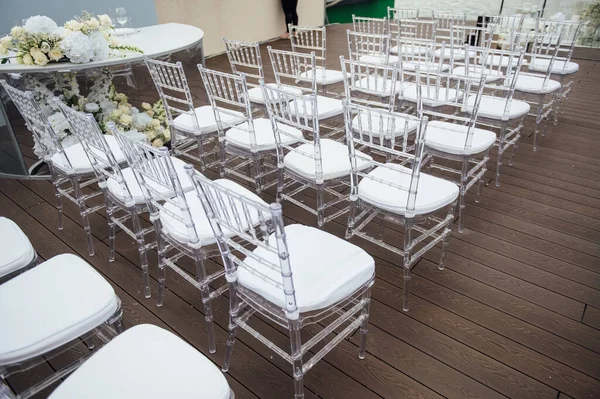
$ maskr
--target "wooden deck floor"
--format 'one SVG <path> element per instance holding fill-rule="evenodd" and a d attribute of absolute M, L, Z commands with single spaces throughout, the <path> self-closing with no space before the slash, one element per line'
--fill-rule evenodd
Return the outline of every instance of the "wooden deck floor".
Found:
<path fill-rule="evenodd" d="M 533 398 L 600 398 L 600 155 L 600 71 L 596 62 L 582 61 L 573 91 L 560 116 L 558 126 L 549 128 L 548 135 L 540 140 L 539 152 L 532 152 L 532 137 L 523 137 L 513 167 L 504 166 L 501 187 L 485 186 L 479 205 L 468 195 L 464 234 L 453 233 L 445 271 L 437 270 L 438 249 L 427 254 L 414 269 L 410 312 L 401 312 L 401 264 L 396 257 L 374 246 L 364 246 L 377 260 L 377 279 L 373 290 L 367 359 L 357 359 L 357 339 L 345 340 L 309 373 L 306 379 L 307 398 Z M 73 252 L 88 260 L 112 283 L 123 302 L 126 328 L 139 323 L 152 323 L 172 330 L 220 365 L 224 354 L 228 302 L 223 297 L 215 302 L 217 353 L 209 356 L 199 291 L 172 273 L 168 273 L 165 306 L 157 309 L 154 297 L 146 300 L 140 290 L 142 285 L 136 246 L 123 232 L 117 239 L 118 256 L 113 264 L 108 262 L 106 218 L 101 214 L 92 216 L 96 255 L 89 258 L 77 208 L 67 203 L 64 231 L 57 231 L 52 183 L 0 179 L 0 214 L 18 222 L 43 259 L 65 252 Z M 247 334 L 239 333 L 228 379 L 238 399 L 293 397 L 292 368 Z M 328 29 L 328 65 L 337 67 L 339 55 L 347 53 L 344 25 Z M 181 54 L 199 106 L 204 99 L 199 76 L 186 54 Z M 134 103 L 157 99 L 152 85 L 140 78 L 140 90 L 129 95 Z M 314 226 L 315 217 L 288 204 L 283 209 L 289 219 Z M 257 319 L 256 328 L 285 346 L 285 336 L 272 326 Z M 207 67 L 229 71 L 225 55 L 207 59 Z M 33 160 L 31 137 L 23 131 L 19 135 L 23 152 Z M 325 229 L 339 235 L 343 233 L 343 225 L 332 221 Z M 156 292 L 156 260 L 151 256 L 152 289 Z M 65 358 L 34 370 L 36 374 L 46 373 Z M 271 43 L 276 48 L 288 48 L 289 44 L 281 40 Z M 27 376 L 10 380 L 17 388 Z M 527 124 L 528 136 L 533 125 Z M 265 200 L 274 198 L 267 192 Z"/>

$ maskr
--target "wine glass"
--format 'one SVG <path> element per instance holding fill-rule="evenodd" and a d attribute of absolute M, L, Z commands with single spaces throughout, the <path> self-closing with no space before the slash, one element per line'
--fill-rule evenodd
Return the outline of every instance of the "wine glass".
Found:
<path fill-rule="evenodd" d="M 121 7 L 117 7 L 115 11 L 116 21 L 124 28 L 128 20 L 127 14 L 125 8 Z M 123 28 L 123 32 L 124 36 L 126 33 L 125 28 L 124 30 Z"/>

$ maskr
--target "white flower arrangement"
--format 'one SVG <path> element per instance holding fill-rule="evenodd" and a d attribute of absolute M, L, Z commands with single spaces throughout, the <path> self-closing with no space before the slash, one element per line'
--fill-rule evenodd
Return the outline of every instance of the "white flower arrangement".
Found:
<path fill-rule="evenodd" d="M 6 56 L 10 50 L 16 52 L 16 61 L 21 64 L 43 66 L 51 62 L 58 62 L 64 59 L 74 63 L 85 63 L 104 60 L 108 59 L 113 53 L 126 52 L 143 52 L 134 46 L 121 45 L 113 35 L 113 25 L 111 19 L 106 15 L 100 15 L 96 17 L 87 12 L 83 12 L 81 16 L 66 22 L 61 29 L 53 20 L 44 16 L 29 17 L 24 26 L 14 26 L 9 35 L 0 39 L 0 56 Z M 3 58 L 2 63 L 7 62 L 8 58 Z"/>

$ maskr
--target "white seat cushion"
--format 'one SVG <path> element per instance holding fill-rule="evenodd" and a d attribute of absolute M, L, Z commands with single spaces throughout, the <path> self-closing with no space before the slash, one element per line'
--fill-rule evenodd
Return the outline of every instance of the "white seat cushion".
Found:
<path fill-rule="evenodd" d="M 325 69 L 321 67 L 317 67 L 315 72 L 316 80 L 317 84 L 322 85 L 326 85 L 338 83 L 343 81 L 343 75 L 341 71 L 330 69 Z M 300 74 L 300 77 L 307 79 L 312 79 L 313 75 L 312 69 L 311 71 L 306 71 Z"/>
<path fill-rule="evenodd" d="M 261 87 L 253 87 L 248 90 L 248 94 L 250 101 L 256 103 L 261 104 L 265 104 L 265 101 Z M 302 95 L 302 89 L 296 88 L 289 86 L 282 85 L 282 90 L 288 93 L 296 95 Z M 275 88 L 279 86 L 275 83 L 269 83 L 264 86 Z"/>
<path fill-rule="evenodd" d="M 534 94 L 546 94 L 551 93 L 561 88 L 561 83 L 557 81 L 550 79 L 547 82 L 545 86 L 544 85 L 545 78 L 541 77 L 520 74 L 517 79 L 515 86 L 515 90 L 517 91 Z"/>
<path fill-rule="evenodd" d="M 567 62 L 563 60 L 555 60 L 551 73 L 556 74 L 561 74 L 563 75 L 575 73 L 579 70 L 579 64 L 572 62 Z M 550 63 L 550 59 L 536 59 L 535 62 L 529 64 L 529 70 L 534 71 L 543 72 L 545 73 L 548 69 Z"/>
<path fill-rule="evenodd" d="M 130 399 L 134 398 L 155 399 L 173 398 L 184 399 L 201 398 L 212 399 L 230 399 L 230 389 L 224 376 L 214 364 L 200 352 L 177 336 L 155 325 L 143 324 L 132 327 L 115 338 L 96 353 L 62 383 L 56 389 L 48 398 L 55 399 Z"/>
<path fill-rule="evenodd" d="M 128 167 L 121 170 L 123 177 L 135 204 L 144 204 L 146 201 L 142 190 L 136 178 L 132 169 Z M 193 186 L 184 168 L 187 163 L 177 158 L 171 157 L 172 162 L 182 187 L 184 191 L 192 190 Z M 111 178 L 107 180 L 107 188 L 114 196 L 123 201 L 125 201 L 128 196 L 127 192 L 123 190 L 121 186 L 115 178 Z M 159 193 L 161 198 L 172 198 L 175 194 L 170 190 L 165 189 L 165 187 L 146 178 L 146 181 L 152 189 Z M 155 160 L 150 162 L 156 162 Z"/>
<path fill-rule="evenodd" d="M 364 63 L 368 63 L 380 65 L 387 64 L 394 64 L 398 63 L 399 59 L 397 56 L 390 55 L 386 63 L 386 57 L 382 55 L 363 55 L 359 57 L 359 61 Z"/>
<path fill-rule="evenodd" d="M 54 257 L 32 269 L 0 285 L 0 319 L 2 323 L 0 330 L 0 365 L 6 365 L 35 357 L 54 349 L 86 333 L 105 322 L 117 311 L 119 302 L 112 287 L 95 269 L 82 259 L 72 254 L 63 254 Z"/>
<path fill-rule="evenodd" d="M 467 75 L 466 67 L 460 66 L 453 69 L 452 73 L 456 75 L 463 76 L 468 76 L 478 80 L 485 75 L 485 82 L 489 83 L 497 81 L 503 78 L 504 76 L 500 71 L 492 69 L 486 69 L 484 73 L 481 67 L 470 67 Z"/>
<path fill-rule="evenodd" d="M 418 46 L 420 45 L 411 46 L 413 45 L 403 45 L 400 47 L 402 55 L 403 54 L 411 54 L 420 55 L 425 54 L 429 51 L 429 47 L 424 45 Z M 394 46 L 390 48 L 390 53 L 394 54 L 398 54 L 400 52 L 398 51 L 399 47 L 398 46 Z"/>
<path fill-rule="evenodd" d="M 174 127 L 179 130 L 197 135 L 207 134 L 216 132 L 218 129 L 217 124 L 213 110 L 211 106 L 202 106 L 195 109 L 196 118 L 198 123 L 198 127 L 195 126 L 195 122 L 192 116 L 188 114 L 182 114 L 176 117 L 173 121 Z M 237 111 L 232 111 L 232 114 L 221 113 L 221 121 L 229 125 L 234 125 L 243 122 L 245 118 L 243 114 Z"/>
<path fill-rule="evenodd" d="M 370 93 L 376 92 L 381 94 L 383 96 L 390 96 L 393 94 L 397 94 L 402 91 L 403 87 L 406 87 L 410 84 L 407 82 L 403 82 L 397 81 L 394 89 L 394 93 L 391 92 L 392 79 L 387 79 L 380 76 L 368 76 L 363 78 L 356 81 L 353 85 L 356 91 Z"/>
<path fill-rule="evenodd" d="M 35 250 L 27 237 L 15 222 L 5 217 L 0 217 L 0 278 L 27 266 L 35 259 Z"/>
<path fill-rule="evenodd" d="M 418 122 L 408 116 L 404 118 L 400 116 L 395 116 L 393 126 L 390 126 L 391 118 L 380 118 L 379 113 L 370 113 L 371 119 L 369 124 L 369 113 L 363 112 L 353 118 L 352 123 L 352 128 L 358 132 L 373 134 L 377 137 L 379 137 L 381 133 L 385 133 L 385 138 L 389 138 L 403 136 L 405 132 L 409 133 L 416 130 L 418 126 Z"/>
<path fill-rule="evenodd" d="M 460 125 L 454 123 L 439 121 L 431 121 L 427 126 L 425 145 L 436 150 L 451 154 L 465 155 L 472 154 L 477 154 L 489 149 L 493 146 L 496 140 L 496 134 L 492 131 L 476 128 L 474 129 L 472 137 L 471 146 L 469 149 L 465 149 L 465 144 L 467 136 L 468 126 Z"/>
<path fill-rule="evenodd" d="M 487 95 L 483 95 L 480 102 L 478 117 L 500 120 L 504 117 L 504 109 L 507 101 L 502 97 L 496 97 Z M 530 112 L 530 105 L 526 102 L 512 98 L 506 117 L 510 120 L 511 119 L 519 118 Z M 474 95 L 469 97 L 468 102 L 467 112 L 471 113 L 472 111 L 476 96 Z"/>
<path fill-rule="evenodd" d="M 203 246 L 213 244 L 216 242 L 213 231 L 207 218 L 201 202 L 195 190 L 185 193 L 185 196 L 198 238 L 198 246 Z M 181 218 L 181 212 L 179 207 L 170 202 L 164 205 L 165 210 L 161 210 L 159 215 L 164 231 L 170 236 L 182 243 L 186 244 L 190 242 L 190 237 L 187 229 L 184 223 L 171 215 L 170 213 L 177 215 Z M 261 203 L 268 207 L 266 203 L 255 194 L 237 183 L 227 179 L 220 179 L 213 181 L 217 184 L 239 194 L 249 198 L 254 201 Z M 225 234 L 231 234 L 231 232 L 224 231 Z M 256 216 L 254 211 L 253 218 Z"/>
<path fill-rule="evenodd" d="M 63 149 L 68 159 L 68 162 L 61 153 L 54 154 L 51 159 L 53 165 L 66 173 L 84 174 L 89 173 L 93 173 L 94 171 L 86 152 L 80 142 Z M 105 139 L 115 158 L 119 164 L 126 161 L 126 157 L 121 150 L 114 136 L 110 135 L 105 135 Z M 69 161 L 73 169 L 71 172 L 69 169 Z"/>
<path fill-rule="evenodd" d="M 486 65 L 500 66 L 504 68 L 507 68 L 511 59 L 511 57 L 510 56 L 498 55 L 491 55 L 486 57 Z M 518 61 L 517 57 L 513 57 L 512 60 L 511 64 L 511 68 L 515 68 L 518 64 Z"/>
<path fill-rule="evenodd" d="M 275 150 L 276 146 L 275 135 L 273 131 L 272 125 L 269 119 L 262 118 L 258 118 L 253 121 L 257 151 Z M 248 123 L 246 122 L 238 127 L 233 127 L 226 132 L 226 141 L 228 145 L 232 145 L 244 148 L 250 151 L 251 145 Z M 303 138 L 301 130 L 283 124 L 279 124 L 279 130 L 283 130 L 287 134 L 281 133 L 280 136 L 281 142 L 287 145 L 296 143 L 298 140 Z"/>
<path fill-rule="evenodd" d="M 418 66 L 420 71 L 425 72 L 444 72 L 450 70 L 450 65 L 446 64 L 442 64 L 430 62 L 402 62 L 402 66 L 405 71 L 414 72 Z"/>
<path fill-rule="evenodd" d="M 444 50 L 443 54 L 443 58 L 446 59 L 450 59 L 453 54 L 453 57 L 454 61 L 460 61 L 465 59 L 465 53 L 466 53 L 464 49 L 457 49 L 453 51 L 452 50 L 451 48 L 446 47 Z M 436 58 L 442 56 L 442 49 L 437 49 L 434 54 L 435 54 Z M 469 51 L 469 53 L 471 57 L 475 55 L 475 51 Z"/>
<path fill-rule="evenodd" d="M 359 247 L 333 235 L 318 229 L 298 224 L 285 226 L 286 237 L 297 305 L 300 313 L 327 308 L 346 298 L 373 278 L 375 271 L 374 259 Z M 272 303 L 286 309 L 284 292 L 251 272 L 251 268 L 257 270 L 276 281 L 282 282 L 281 272 L 264 266 L 253 259 L 246 258 L 245 263 L 238 268 L 239 284 L 259 294 Z M 277 254 L 259 247 L 253 253 L 279 266 L 279 259 Z M 270 244 L 276 247 L 276 239 L 273 234 L 269 238 Z"/>
<path fill-rule="evenodd" d="M 429 90 L 427 85 L 421 85 L 422 104 L 427 106 L 434 107 L 439 107 L 445 105 L 443 103 L 454 102 L 462 97 L 462 91 L 457 92 L 457 90 L 451 88 L 447 89 L 442 87 L 436 92 L 436 88 L 432 86 Z M 416 85 L 412 85 L 403 92 L 403 99 L 412 102 L 417 102 L 417 89 Z"/>
<path fill-rule="evenodd" d="M 406 213 L 408 190 L 404 190 L 385 183 L 390 182 L 399 186 L 409 188 L 412 170 L 395 164 L 386 164 L 391 167 L 378 167 L 371 171 L 368 175 L 384 181 L 382 182 L 366 177 L 361 180 L 358 187 L 359 199 L 385 210 L 402 215 Z M 439 209 L 454 202 L 458 196 L 459 190 L 456 184 L 421 172 L 417 193 L 415 209 L 415 214 L 426 214 Z"/>
<path fill-rule="evenodd" d="M 317 120 L 323 120 L 343 114 L 343 105 L 341 100 L 331 98 L 318 95 L 317 98 Z M 302 118 L 305 114 L 309 118 L 313 116 L 312 104 L 309 100 L 304 102 L 298 102 L 297 108 Z M 292 111 L 295 111 L 296 107 L 296 100 L 293 100 L 290 104 Z M 304 104 L 306 104 L 306 111 L 304 108 Z"/>
<path fill-rule="evenodd" d="M 323 139 L 320 141 L 321 147 L 322 169 L 322 176 L 325 181 L 350 175 L 351 166 L 350 164 L 347 145 L 335 141 L 330 139 Z M 284 165 L 295 173 L 312 180 L 316 180 L 316 169 L 314 155 L 314 145 L 306 143 L 291 151 L 284 157 Z M 362 169 L 369 167 L 372 158 L 366 154 L 356 151 L 358 164 L 357 168 Z"/>

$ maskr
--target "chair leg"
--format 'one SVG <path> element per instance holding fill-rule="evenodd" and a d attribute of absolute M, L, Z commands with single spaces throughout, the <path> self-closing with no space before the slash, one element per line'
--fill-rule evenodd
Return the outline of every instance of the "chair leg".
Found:
<path fill-rule="evenodd" d="M 87 243 L 89 255 L 92 256 L 95 254 L 92 235 L 88 215 L 87 208 L 85 204 L 84 198 L 78 178 L 72 178 L 72 182 L 74 189 L 75 197 L 77 201 L 79 207 Z"/>
<path fill-rule="evenodd" d="M 237 281 L 234 276 L 232 279 L 229 283 L 229 315 L 228 336 L 226 342 L 226 350 L 224 362 L 222 367 L 222 371 L 226 372 L 229 370 L 232 352 L 235 341 L 237 325 L 236 322 L 237 313 L 239 310 L 237 294 Z"/>
<path fill-rule="evenodd" d="M 403 273 L 403 311 L 409 311 L 409 297 L 410 281 L 411 277 L 410 273 L 411 269 L 412 241 L 412 226 L 413 222 L 411 218 L 405 221 L 404 246 Z"/>
<path fill-rule="evenodd" d="M 278 165 L 278 172 L 277 170 L 278 176 L 277 175 L 278 180 L 277 189 L 276 201 L 279 203 L 282 201 L 283 191 L 284 186 L 285 182 L 285 176 L 284 169 L 283 165 Z M 278 162 L 279 164 L 279 159 Z"/>
<path fill-rule="evenodd" d="M 259 154 L 254 154 L 253 157 L 254 174 L 255 184 L 255 189 L 258 194 L 260 194 L 262 190 L 262 173 L 263 169 L 262 164 L 262 159 Z"/>
<path fill-rule="evenodd" d="M 459 219 L 458 232 L 461 233 L 463 232 L 464 223 L 463 212 L 464 214 L 465 202 L 466 189 L 468 182 L 468 173 L 469 159 L 465 157 L 462 162 L 461 180 L 459 198 Z"/>
<path fill-rule="evenodd" d="M 114 220 L 114 210 L 113 203 L 105 193 L 106 203 L 106 211 L 108 222 L 108 228 L 109 232 L 108 236 L 109 242 L 109 259 L 108 257 L 109 262 L 114 262 L 115 254 L 116 226 Z"/>
<path fill-rule="evenodd" d="M 204 151 L 203 140 L 203 136 L 199 134 L 196 138 L 196 140 L 198 148 L 199 158 L 200 158 L 201 170 L 204 171 L 206 170 L 206 164 Z"/>
<path fill-rule="evenodd" d="M 370 289 L 368 289 L 362 296 L 363 307 L 361 312 L 361 316 L 363 319 L 360 328 L 360 337 L 359 356 L 358 354 L 359 359 L 364 359 L 365 357 L 368 329 L 369 314 L 370 302 Z"/>
<path fill-rule="evenodd" d="M 161 232 L 160 222 L 156 221 L 155 224 L 155 231 L 157 242 L 158 261 L 159 273 L 158 283 L 157 304 L 158 307 L 162 306 L 164 301 L 164 294 L 166 275 L 166 270 L 167 266 L 166 261 L 166 251 L 164 238 L 162 237 Z M 155 217 L 158 218 L 158 215 Z"/>
<path fill-rule="evenodd" d="M 296 320 L 290 322 L 290 326 L 289 330 L 291 342 L 291 355 L 293 363 L 293 373 L 295 393 L 294 396 L 295 399 L 304 399 L 304 387 L 303 380 L 304 374 L 302 370 L 303 368 L 303 363 L 301 345 L 301 340 L 300 323 Z"/>
<path fill-rule="evenodd" d="M 449 242 L 451 231 L 451 226 L 453 219 L 451 219 L 446 226 L 443 233 L 444 237 L 442 241 L 442 246 L 440 260 L 438 267 L 439 270 L 444 270 L 445 266 L 444 262 L 448 250 Z M 450 210 L 451 213 L 453 208 L 453 206 Z"/>
<path fill-rule="evenodd" d="M 210 288 L 207 281 L 207 275 L 204 263 L 203 255 L 197 252 L 195 254 L 195 259 L 197 278 L 201 285 L 201 292 L 203 305 L 204 307 L 205 319 L 209 344 L 209 353 L 215 353 L 216 351 L 212 306 L 210 294 Z"/>
<path fill-rule="evenodd" d="M 500 133 L 498 148 L 497 162 L 496 171 L 496 177 L 495 184 L 497 187 L 500 186 L 500 177 L 502 164 L 503 160 L 502 160 L 504 149 L 505 138 L 508 126 L 507 122 L 501 122 Z"/>
<path fill-rule="evenodd" d="M 316 193 L 317 197 L 317 223 L 319 228 L 323 227 L 325 223 L 325 219 L 324 215 L 325 211 L 324 206 L 324 187 L 321 183 L 320 185 L 317 185 Z"/>
<path fill-rule="evenodd" d="M 357 199 L 353 199 L 353 195 L 351 193 L 350 198 L 350 200 L 348 218 L 347 227 L 345 235 L 345 239 L 348 240 L 352 239 L 353 233 L 357 211 Z"/>
<path fill-rule="evenodd" d="M 143 276 L 144 294 L 145 298 L 151 298 L 150 282 L 149 273 L 149 268 L 147 256 L 147 250 L 142 226 L 141 221 L 137 212 L 137 209 L 134 207 L 130 209 L 132 223 L 134 232 L 136 236 L 136 241 L 140 258 L 140 263 L 142 271 Z"/>
<path fill-rule="evenodd" d="M 540 130 L 540 126 L 542 121 L 543 101 L 543 96 L 539 96 L 538 103 L 538 108 L 536 118 L 536 123 L 535 127 L 534 136 L 533 151 L 537 151 L 537 146 L 538 134 Z"/>
<path fill-rule="evenodd" d="M 62 195 L 59 191 L 58 179 L 59 179 L 58 175 L 54 171 L 52 167 L 50 167 L 54 188 L 55 192 L 57 212 L 58 214 L 58 230 L 63 230 L 64 225 L 63 222 L 63 208 Z"/>
<path fill-rule="evenodd" d="M 227 159 L 226 148 L 226 144 L 225 140 L 223 140 L 219 139 L 219 145 L 220 167 L 219 171 L 221 179 L 222 178 L 224 178 L 226 174 L 226 165 Z"/>
<path fill-rule="evenodd" d="M 13 393 L 12 391 L 5 382 L 4 379 L 0 379 L 0 398 L 11 399 L 16 399 L 16 397 Z"/>

